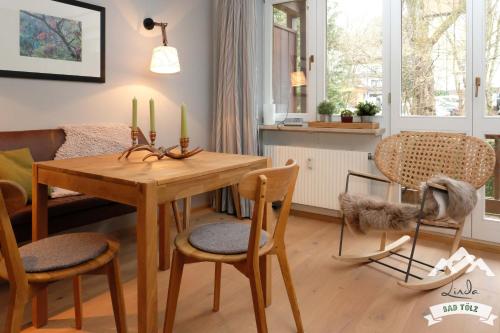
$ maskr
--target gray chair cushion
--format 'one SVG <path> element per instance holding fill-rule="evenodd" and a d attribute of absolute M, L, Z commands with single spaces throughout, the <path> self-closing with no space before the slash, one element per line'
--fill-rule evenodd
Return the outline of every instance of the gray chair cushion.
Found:
<path fill-rule="evenodd" d="M 27 273 L 37 273 L 46 272 L 68 268 L 76 266 L 96 258 L 108 250 L 108 242 L 106 236 L 94 233 L 73 233 L 46 238 L 26 245 L 19 248 L 24 267 Z"/>
<path fill-rule="evenodd" d="M 234 222 L 220 222 L 201 226 L 193 230 L 189 237 L 189 243 L 194 247 L 205 252 L 217 254 L 239 254 L 246 253 L 248 249 L 248 244 L 250 232 L 250 225 Z M 267 242 L 267 235 L 261 232 L 260 247 L 264 246 Z"/>

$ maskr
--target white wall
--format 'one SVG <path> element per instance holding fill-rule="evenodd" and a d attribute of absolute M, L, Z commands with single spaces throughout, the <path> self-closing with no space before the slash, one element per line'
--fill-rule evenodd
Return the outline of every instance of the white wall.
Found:
<path fill-rule="evenodd" d="M 184 101 L 190 109 L 189 118 L 189 127 L 192 144 L 206 146 L 209 141 L 211 122 L 212 96 L 211 92 L 212 76 L 212 1 L 200 0 L 172 0 L 168 1 L 154 0 L 85 0 L 107 8 L 107 80 L 105 84 L 52 81 L 0 78 L 0 131 L 51 128 L 64 123 L 110 122 L 130 122 L 131 112 L 131 100 L 135 95 L 139 99 L 140 107 L 139 124 L 143 130 L 147 131 L 149 127 L 148 99 L 153 97 L 157 104 L 157 126 L 159 143 L 165 145 L 173 144 L 178 139 L 180 131 L 180 116 L 179 105 Z M 142 26 L 143 19 L 150 16 L 159 21 L 167 21 L 169 25 L 167 30 L 170 44 L 178 48 L 182 69 L 181 74 L 161 76 L 148 71 L 152 48 L 161 44 L 161 30 L 147 31 Z"/>

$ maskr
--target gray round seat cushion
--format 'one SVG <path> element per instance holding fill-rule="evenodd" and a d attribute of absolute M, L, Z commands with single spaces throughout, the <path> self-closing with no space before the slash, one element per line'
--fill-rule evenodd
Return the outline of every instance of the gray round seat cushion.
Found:
<path fill-rule="evenodd" d="M 188 240 L 192 246 L 202 251 L 215 254 L 240 254 L 248 252 L 248 244 L 251 225 L 234 222 L 221 222 L 219 223 L 207 224 L 196 228 L 191 233 Z M 267 242 L 267 236 L 265 233 L 261 233 L 260 242 L 260 247 L 264 246 Z"/>
<path fill-rule="evenodd" d="M 21 247 L 19 249 L 26 273 L 38 273 L 70 268 L 81 264 L 96 258 L 108 250 L 108 242 L 105 235 L 94 233 L 75 233 L 71 234 L 67 234 L 46 238 Z"/>

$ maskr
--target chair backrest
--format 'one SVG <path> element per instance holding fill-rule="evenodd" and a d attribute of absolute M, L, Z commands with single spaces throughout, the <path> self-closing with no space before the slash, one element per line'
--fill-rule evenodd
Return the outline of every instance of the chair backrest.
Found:
<path fill-rule="evenodd" d="M 5 266 L 11 286 L 17 289 L 25 289 L 28 284 L 27 278 L 19 251 L 13 230 L 7 211 L 7 206 L 3 194 L 12 191 L 12 187 L 8 183 L 0 182 L 0 255 L 1 253 L 0 259 L 2 259 L 0 265 Z"/>
<path fill-rule="evenodd" d="M 242 197 L 252 200 L 255 202 L 248 252 L 249 258 L 258 258 L 260 235 L 264 219 L 268 219 L 267 205 L 276 201 L 282 201 L 281 210 L 275 227 L 273 236 L 275 243 L 279 246 L 284 246 L 284 235 L 289 214 L 299 168 L 295 161 L 289 160 L 285 167 L 261 169 L 249 173 L 244 176 L 240 182 L 239 187 L 239 192 Z M 266 220 L 268 224 L 271 222 Z"/>
<path fill-rule="evenodd" d="M 486 183 L 493 173 L 496 158 L 493 148 L 481 139 L 457 133 L 427 132 L 404 132 L 386 138 L 378 144 L 375 154 L 375 162 L 379 170 L 390 180 L 408 188 L 418 190 L 422 183 L 437 175 L 444 175 L 454 179 L 468 182 L 478 189 Z"/>

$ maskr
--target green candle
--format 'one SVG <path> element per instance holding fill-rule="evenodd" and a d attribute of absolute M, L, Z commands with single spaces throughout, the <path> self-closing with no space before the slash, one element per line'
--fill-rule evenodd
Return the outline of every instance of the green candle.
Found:
<path fill-rule="evenodd" d="M 185 104 L 182 104 L 181 107 L 181 138 L 188 138 L 187 116 L 187 108 Z"/>
<path fill-rule="evenodd" d="M 155 103 L 153 99 L 150 99 L 150 131 L 152 132 L 156 132 L 155 121 Z"/>
<path fill-rule="evenodd" d="M 133 101 L 132 120 L 132 130 L 137 130 L 137 98 L 134 97 Z"/>

